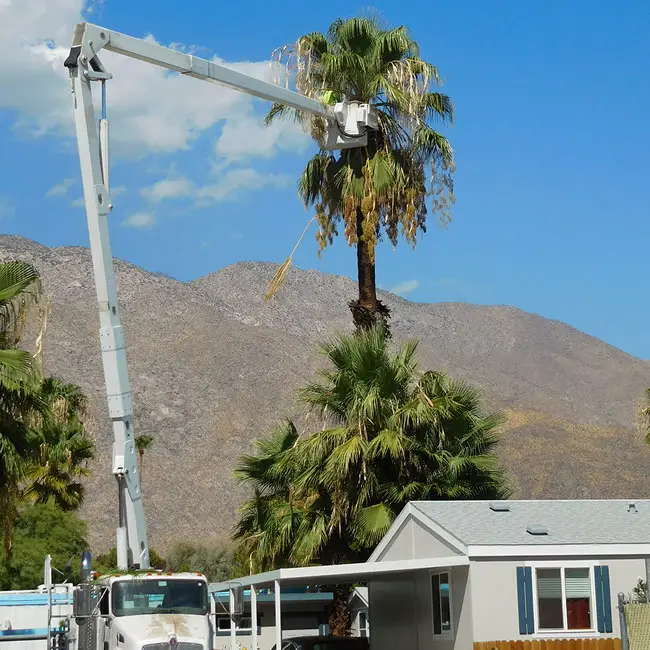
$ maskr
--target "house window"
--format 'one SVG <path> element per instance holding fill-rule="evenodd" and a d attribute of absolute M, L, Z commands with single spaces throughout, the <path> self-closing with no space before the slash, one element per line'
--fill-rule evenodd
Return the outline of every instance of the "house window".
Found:
<path fill-rule="evenodd" d="M 593 597 L 593 572 L 591 567 L 543 567 L 538 567 L 535 571 L 537 601 L 538 625 L 539 631 L 552 630 L 593 630 Z"/>
<path fill-rule="evenodd" d="M 226 615 L 217 616 L 217 628 L 219 632 L 230 632 L 231 626 L 231 621 L 230 616 Z M 252 628 L 251 626 L 252 620 L 250 616 L 242 616 L 236 626 L 236 631 L 241 632 L 250 632 Z"/>
<path fill-rule="evenodd" d="M 433 633 L 437 636 L 452 636 L 452 615 L 451 598 L 450 575 L 449 571 L 432 574 L 431 579 L 433 619 Z"/>
<path fill-rule="evenodd" d="M 358 615 L 358 628 L 360 637 L 369 637 L 369 621 L 367 612 L 361 611 Z"/>

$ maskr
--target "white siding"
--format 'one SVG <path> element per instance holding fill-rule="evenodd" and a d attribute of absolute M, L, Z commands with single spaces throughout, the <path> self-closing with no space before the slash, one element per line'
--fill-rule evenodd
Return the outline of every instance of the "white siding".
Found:
<path fill-rule="evenodd" d="M 388 561 L 410 559 L 422 559 L 440 557 L 447 557 L 451 555 L 459 555 L 458 551 L 425 527 L 415 518 L 409 516 L 388 545 L 377 559 L 377 561 Z"/>
<path fill-rule="evenodd" d="M 458 551 L 420 523 L 414 518 L 409 522 L 412 528 L 413 548 L 413 559 L 420 559 L 440 557 L 447 557 L 451 555 L 461 555 Z"/>
<path fill-rule="evenodd" d="M 388 561 L 408 559 L 413 559 L 413 533 L 412 518 L 407 518 L 398 530 L 393 538 L 377 559 L 377 561 Z"/>
<path fill-rule="evenodd" d="M 470 569 L 474 641 L 485 641 L 531 639 L 530 635 L 520 635 L 519 631 L 516 568 L 533 562 L 518 561 L 482 561 L 472 563 Z M 622 592 L 628 596 L 636 584 L 638 577 L 645 577 L 645 563 L 643 559 L 618 559 L 597 561 L 595 562 L 609 567 L 613 628 L 613 633 L 605 636 L 620 637 L 620 627 L 617 607 L 617 593 Z M 557 564 L 570 565 L 571 560 L 564 559 Z M 575 561 L 584 561 L 578 557 Z"/>
<path fill-rule="evenodd" d="M 522 563 L 509 561 L 485 561 L 472 563 L 470 567 L 471 581 L 471 593 L 473 620 L 473 633 L 475 641 L 511 640 L 530 637 L 520 637 L 519 633 L 516 570 Z"/>

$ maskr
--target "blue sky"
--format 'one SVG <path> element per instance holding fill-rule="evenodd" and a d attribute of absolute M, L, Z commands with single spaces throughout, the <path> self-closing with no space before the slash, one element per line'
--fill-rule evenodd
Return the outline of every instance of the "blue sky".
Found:
<path fill-rule="evenodd" d="M 644 295 L 650 227 L 647 179 L 650 171 L 649 8 L 647 0 L 546 2 L 459 0 L 455 2 L 378 2 L 374 6 L 389 23 L 409 26 L 425 57 L 439 67 L 456 108 L 456 124 L 446 131 L 457 153 L 456 203 L 450 228 L 443 230 L 433 221 L 417 249 L 381 247 L 378 257 L 378 281 L 416 302 L 458 301 L 511 305 L 568 323 L 642 358 L 650 358 L 650 304 Z M 116 189 L 110 227 L 114 254 L 152 270 L 189 280 L 240 260 L 283 261 L 309 218 L 296 196 L 295 181 L 313 146 L 290 125 L 266 131 L 260 125 L 266 104 L 194 80 L 166 78 L 157 68 L 106 55 L 104 61 L 116 77 L 108 88 L 114 144 L 111 185 Z M 167 0 L 103 0 L 90 7 L 81 0 L 0 0 L 0 147 L 4 162 L 0 182 L 0 231 L 29 237 L 49 246 L 88 244 L 71 123 L 69 88 L 59 62 L 83 9 L 92 21 L 135 36 L 151 35 L 162 44 L 179 43 L 256 75 L 266 75 L 271 50 L 311 30 L 325 30 L 332 19 L 363 11 L 367 4 L 283 2 L 216 3 L 212 0 L 175 1 Z M 311 234 L 296 255 L 297 266 L 354 276 L 354 252 L 341 242 L 318 259 Z"/>

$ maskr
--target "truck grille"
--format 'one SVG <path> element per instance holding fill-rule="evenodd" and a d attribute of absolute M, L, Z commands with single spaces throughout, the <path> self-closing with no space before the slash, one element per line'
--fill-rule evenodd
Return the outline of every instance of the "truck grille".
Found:
<path fill-rule="evenodd" d="M 184 641 L 179 641 L 176 645 L 176 650 L 203 650 L 203 645 L 200 643 L 188 643 Z M 148 643 L 142 646 L 142 650 L 169 650 L 169 643 Z"/>

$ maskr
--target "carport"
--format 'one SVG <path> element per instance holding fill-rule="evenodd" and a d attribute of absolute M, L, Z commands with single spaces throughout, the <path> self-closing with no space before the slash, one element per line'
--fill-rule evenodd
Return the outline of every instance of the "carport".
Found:
<path fill-rule="evenodd" d="M 282 646 L 282 613 L 281 594 L 283 588 L 314 586 L 325 584 L 346 584 L 364 582 L 377 578 L 423 570 L 469 565 L 469 558 L 463 554 L 444 557 L 372 562 L 364 563 L 288 568 L 247 576 L 210 585 L 213 592 L 229 591 L 230 609 L 230 637 L 232 650 L 237 648 L 236 623 L 233 615 L 237 599 L 244 589 L 250 589 L 251 621 L 257 621 L 257 591 L 261 589 L 272 589 L 274 594 L 275 620 L 275 649 L 280 650 Z M 258 650 L 258 640 L 257 625 L 253 623 L 251 631 L 251 650 Z"/>

